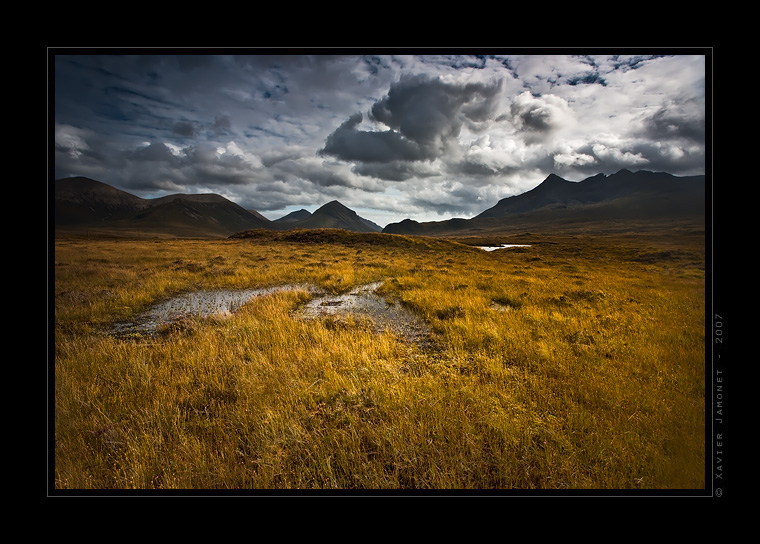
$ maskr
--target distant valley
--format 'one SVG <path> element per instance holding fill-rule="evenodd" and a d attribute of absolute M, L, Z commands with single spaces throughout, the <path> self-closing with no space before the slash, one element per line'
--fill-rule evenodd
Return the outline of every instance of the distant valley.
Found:
<path fill-rule="evenodd" d="M 75 177 L 56 180 L 53 193 L 56 232 L 104 234 L 117 236 L 226 237 L 241 231 L 255 229 L 277 230 L 335 228 L 358 232 L 380 232 L 396 234 L 457 237 L 494 235 L 522 230 L 605 232 L 631 231 L 682 225 L 704 229 L 706 198 L 705 176 L 678 177 L 662 172 L 622 170 L 612 175 L 599 174 L 578 182 L 571 182 L 552 174 L 532 190 L 503 199 L 471 219 L 458 218 L 434 222 L 418 222 L 411 218 L 382 227 L 362 217 L 336 200 L 324 205 L 312 213 L 303 208 L 276 220 L 269 220 L 255 210 L 247 210 L 217 194 L 178 194 L 152 199 L 144 199 L 87 177 Z"/>

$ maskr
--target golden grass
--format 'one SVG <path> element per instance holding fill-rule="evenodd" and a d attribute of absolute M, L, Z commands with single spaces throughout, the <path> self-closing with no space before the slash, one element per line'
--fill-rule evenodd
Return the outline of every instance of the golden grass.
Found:
<path fill-rule="evenodd" d="M 703 489 L 705 485 L 705 274 L 703 241 L 591 237 L 535 237 L 533 247 L 488 253 L 459 244 L 386 236 L 373 243 L 344 236 L 327 243 L 304 239 L 158 240 L 55 240 L 54 346 L 54 488 L 60 489 Z M 361 318 L 304 320 L 294 312 L 311 295 L 296 289 L 256 298 L 232 316 L 185 320 L 158 335 L 124 339 L 106 333 L 113 322 L 130 318 L 157 301 L 179 293 L 208 288 L 311 283 L 336 293 L 381 279 L 387 300 L 404 305 L 429 322 L 432 341 L 415 345 L 388 333 L 376 334 Z"/>

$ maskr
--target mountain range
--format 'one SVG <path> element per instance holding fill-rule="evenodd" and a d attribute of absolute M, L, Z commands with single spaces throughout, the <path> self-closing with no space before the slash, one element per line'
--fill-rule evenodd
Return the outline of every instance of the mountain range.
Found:
<path fill-rule="evenodd" d="M 677 224 L 704 225 L 706 196 L 705 175 L 678 177 L 662 172 L 622 170 L 612 175 L 599 174 L 574 183 L 552 174 L 532 190 L 503 199 L 471 219 L 457 218 L 434 222 L 419 222 L 409 219 L 387 225 L 384 229 L 335 200 L 324 205 L 312 213 L 302 209 L 275 220 L 269 220 L 255 210 L 247 210 L 217 194 L 178 194 L 150 199 L 141 198 L 101 182 L 84 177 L 63 178 L 54 182 L 54 224 L 58 230 L 130 234 L 146 234 L 183 237 L 225 237 L 241 231 L 259 228 L 273 230 L 336 228 L 359 232 L 377 232 L 433 236 L 451 236 L 507 232 L 514 229 L 617 230 L 645 229 L 654 226 L 671 226 Z"/>
<path fill-rule="evenodd" d="M 277 220 L 271 221 L 255 210 L 247 210 L 217 194 L 178 194 L 152 199 L 141 198 L 101 182 L 84 177 L 72 177 L 56 180 L 54 191 L 54 222 L 57 229 L 71 231 L 103 232 L 128 234 L 145 233 L 160 235 L 199 237 L 224 237 L 239 231 L 260 228 L 274 230 L 305 228 L 339 228 L 360 232 L 380 232 L 383 228 L 361 217 L 338 201 L 329 202 L 312 213 L 305 210 L 297 211 Z"/>
<path fill-rule="evenodd" d="M 704 224 L 706 197 L 705 175 L 678 177 L 665 172 L 631 171 L 624 169 L 611 175 L 599 174 L 574 183 L 552 174 L 532 190 L 502 199 L 496 204 L 470 219 L 450 219 L 445 221 L 420 223 L 411 219 L 387 225 L 382 232 L 397 234 L 437 235 L 484 234 L 518 228 L 522 229 L 542 227 L 555 229 L 618 230 L 631 230 L 677 223 Z"/>
<path fill-rule="evenodd" d="M 345 206 L 335 199 L 311 213 L 304 209 L 298 210 L 272 222 L 275 229 L 318 228 L 338 228 L 358 232 L 382 232 L 382 227 L 365 218 L 360 217 L 356 212 Z"/>

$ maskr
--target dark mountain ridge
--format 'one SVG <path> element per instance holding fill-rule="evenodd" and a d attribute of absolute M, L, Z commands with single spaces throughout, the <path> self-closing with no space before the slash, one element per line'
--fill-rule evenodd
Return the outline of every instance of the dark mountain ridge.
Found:
<path fill-rule="evenodd" d="M 150 199 L 141 198 L 101 182 L 84 177 L 61 178 L 54 182 L 54 221 L 56 228 L 71 231 L 83 229 L 116 233 L 137 233 L 176 236 L 224 237 L 243 230 L 258 229 L 284 230 L 298 228 L 340 228 L 362 232 L 381 232 L 381 227 L 363 218 L 337 201 L 326 204 L 312 214 L 305 210 L 293 213 L 277 221 L 271 221 L 254 210 L 247 210 L 217 194 L 176 194 Z"/>
<path fill-rule="evenodd" d="M 345 206 L 338 201 L 334 200 L 324 205 L 318 209 L 309 216 L 299 221 L 292 222 L 288 224 L 288 228 L 310 229 L 317 228 L 338 228 L 358 232 L 381 232 L 383 228 L 374 223 L 359 216 L 356 212 Z"/>
<path fill-rule="evenodd" d="M 571 182 L 551 173 L 539 186 L 520 194 L 502 199 L 494 205 L 471 219 L 456 218 L 444 221 L 420 223 L 410 219 L 387 225 L 382 232 L 398 234 L 439 235 L 455 235 L 464 231 L 491 231 L 524 225 L 585 225 L 617 223 L 623 227 L 634 224 L 641 225 L 678 220 L 704 221 L 705 207 L 705 175 L 678 177 L 668 173 L 644 171 L 632 172 L 625 169 L 611 175 L 599 174 L 577 182 Z"/>
<path fill-rule="evenodd" d="M 273 223 L 280 225 L 286 225 L 290 223 L 294 223 L 298 221 L 305 220 L 311 216 L 311 212 L 304 209 L 301 209 L 290 213 L 280 218 L 273 220 Z"/>
<path fill-rule="evenodd" d="M 704 176 L 678 177 L 662 172 L 639 171 L 635 173 L 625 169 L 609 176 L 599 174 L 578 182 L 568 181 L 554 174 L 550 174 L 543 182 L 533 189 L 522 194 L 502 199 L 494 206 L 475 217 L 501 217 L 511 213 L 522 213 L 557 204 L 564 206 L 594 204 L 623 197 L 654 198 L 658 195 L 663 196 L 670 194 L 686 197 L 684 191 L 697 190 L 704 191 Z"/>
<path fill-rule="evenodd" d="M 138 232 L 184 236 L 224 236 L 239 230 L 253 228 L 268 228 L 269 221 L 216 194 L 175 194 L 152 199 L 144 199 L 120 190 L 101 182 L 84 177 L 56 179 L 54 191 L 54 220 L 56 227 L 74 231 L 78 228 L 99 229 L 109 229 L 126 232 Z"/>
<path fill-rule="evenodd" d="M 502 232 L 517 228 L 569 228 L 604 229 L 608 228 L 635 229 L 642 226 L 673 224 L 674 220 L 705 224 L 705 175 L 679 177 L 663 172 L 622 170 L 612 175 L 599 174 L 574 183 L 551 173 L 539 186 L 521 194 L 505 198 L 471 219 L 456 218 L 443 221 L 422 223 L 409 219 L 387 225 L 384 229 L 335 200 L 324 205 L 312 213 L 302 209 L 272 222 L 254 210 L 247 210 L 217 194 L 175 194 L 153 199 L 144 199 L 91 179 L 83 177 L 58 179 L 54 184 L 54 220 L 56 228 L 72 231 L 87 229 L 107 231 L 111 233 L 150 234 L 177 236 L 225 237 L 236 232 L 254 229 L 278 230 L 335 228 L 358 232 L 378 232 L 435 236 L 454 236 L 470 233 Z"/>
<path fill-rule="evenodd" d="M 150 202 L 101 182 L 84 177 L 74 177 L 57 180 L 54 187 L 55 219 L 56 225 L 61 225 L 95 223 L 117 218 L 125 217 L 150 206 Z"/>

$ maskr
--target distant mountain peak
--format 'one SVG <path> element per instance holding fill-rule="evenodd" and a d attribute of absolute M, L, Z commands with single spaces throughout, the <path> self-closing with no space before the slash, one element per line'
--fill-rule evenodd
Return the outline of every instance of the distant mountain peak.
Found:
<path fill-rule="evenodd" d="M 302 208 L 296 211 L 291 212 L 273 221 L 278 224 L 283 224 L 292 223 L 306 219 L 312 215 L 309 211 Z"/>
<path fill-rule="evenodd" d="M 318 209 L 307 219 L 300 224 L 294 226 L 302 226 L 308 228 L 342 228 L 346 230 L 361 232 L 379 232 L 383 229 L 371 221 L 361 217 L 353 210 L 349 208 L 337 200 L 333 200 L 325 204 Z"/>
<path fill-rule="evenodd" d="M 325 204 L 318 209 L 314 213 L 334 210 L 347 211 L 352 213 L 356 213 L 354 211 L 347 207 L 337 200 L 333 200 Z"/>
<path fill-rule="evenodd" d="M 541 183 L 547 183 L 566 182 L 568 181 L 553 173 L 552 173 L 547 176 L 547 178 Z"/>
<path fill-rule="evenodd" d="M 382 227 L 362 217 L 339 201 L 333 200 L 321 206 L 313 212 L 302 209 L 288 214 L 272 222 L 272 227 L 279 230 L 294 229 L 337 228 L 357 232 L 382 232 Z"/>

